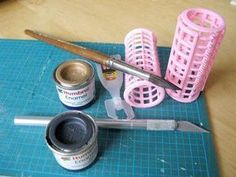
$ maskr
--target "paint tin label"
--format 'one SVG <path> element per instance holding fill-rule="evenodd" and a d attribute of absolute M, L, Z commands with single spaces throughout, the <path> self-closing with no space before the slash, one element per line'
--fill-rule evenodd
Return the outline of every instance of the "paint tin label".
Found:
<path fill-rule="evenodd" d="M 70 170 L 79 170 L 84 168 L 91 164 L 95 159 L 97 155 L 98 151 L 98 147 L 96 142 L 86 153 L 82 154 L 73 155 L 69 156 L 59 155 L 61 154 L 54 153 L 54 155 L 58 163 L 63 167 Z"/>
<path fill-rule="evenodd" d="M 63 88 L 57 85 L 58 86 L 56 86 L 59 97 L 62 103 L 66 105 L 66 106 L 75 107 L 79 107 L 83 106 L 87 104 L 94 99 L 95 95 L 95 80 L 96 79 L 92 78 L 91 82 L 87 85 L 81 88 L 77 89 L 76 89 L 71 90 Z"/>

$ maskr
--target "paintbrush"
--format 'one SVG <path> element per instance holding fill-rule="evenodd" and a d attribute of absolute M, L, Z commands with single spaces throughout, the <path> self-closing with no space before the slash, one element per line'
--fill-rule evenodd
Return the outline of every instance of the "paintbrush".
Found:
<path fill-rule="evenodd" d="M 117 60 L 107 55 L 100 52 L 96 51 L 65 41 L 57 39 L 52 38 L 44 34 L 30 30 L 26 29 L 24 33 L 32 37 L 45 42 L 52 45 L 79 55 L 95 62 L 109 67 L 134 76 L 138 77 L 142 79 L 147 80 L 158 86 L 174 90 L 181 90 L 177 86 L 166 80 L 158 76 L 152 74 L 141 69 L 140 69 L 128 64 L 121 60 Z"/>

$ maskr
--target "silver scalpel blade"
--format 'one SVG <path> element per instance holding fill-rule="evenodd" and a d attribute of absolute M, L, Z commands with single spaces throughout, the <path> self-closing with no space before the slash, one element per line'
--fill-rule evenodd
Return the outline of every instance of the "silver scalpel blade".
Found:
<path fill-rule="evenodd" d="M 192 123 L 188 121 L 177 121 L 177 125 L 176 130 L 186 132 L 198 132 L 209 133 L 209 131 L 203 128 Z"/>
<path fill-rule="evenodd" d="M 147 124 L 147 130 L 156 131 L 161 131 L 159 130 L 166 131 L 173 131 L 190 132 L 196 132 L 203 133 L 207 133 L 210 131 L 205 130 L 205 129 L 194 124 L 188 121 L 184 121 L 170 120 L 166 120 L 152 119 L 148 119 L 146 120 Z M 138 119 L 137 122 L 141 121 L 143 121 Z"/>

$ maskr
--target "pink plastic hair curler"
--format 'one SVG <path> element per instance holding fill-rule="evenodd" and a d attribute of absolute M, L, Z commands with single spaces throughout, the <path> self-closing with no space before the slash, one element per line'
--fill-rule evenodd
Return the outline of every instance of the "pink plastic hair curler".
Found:
<path fill-rule="evenodd" d="M 157 50 L 156 45 L 156 38 L 153 32 L 146 29 L 134 29 L 126 35 L 125 40 L 125 61 L 130 64 L 137 67 L 156 75 L 161 76 L 160 66 L 158 58 Z M 145 108 L 154 106 L 160 103 L 164 99 L 165 93 L 164 89 L 153 84 L 152 83 L 131 75 L 125 74 L 125 85 L 124 98 L 127 103 L 132 106 L 141 108 Z"/>
<path fill-rule="evenodd" d="M 176 100 L 182 102 L 191 102 L 198 98 L 199 94 L 203 90 L 214 60 L 216 54 L 224 35 L 225 30 L 225 26 L 224 19 L 219 15 L 209 10 L 205 9 L 197 8 L 189 9 L 184 11 L 179 15 L 178 19 L 174 38 L 170 55 L 166 72 L 165 79 L 171 82 L 181 88 L 182 90 L 175 92 L 168 89 L 166 90 L 169 95 Z"/>

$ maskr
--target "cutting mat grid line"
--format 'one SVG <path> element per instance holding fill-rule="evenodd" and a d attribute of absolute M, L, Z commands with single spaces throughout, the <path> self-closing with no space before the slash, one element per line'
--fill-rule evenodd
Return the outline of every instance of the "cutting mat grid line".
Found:
<path fill-rule="evenodd" d="M 211 134 L 172 132 L 159 132 L 115 130 L 99 130 L 98 140 L 99 152 L 98 156 L 94 164 L 88 168 L 79 172 L 73 172 L 65 170 L 58 165 L 44 141 L 44 135 L 45 129 L 42 127 L 30 127 L 14 126 L 13 121 L 15 115 L 30 115 L 53 116 L 66 110 L 59 101 L 52 78 L 52 74 L 54 70 L 59 63 L 80 57 L 37 41 L 5 40 L 0 40 L 0 59 L 1 63 L 0 68 L 1 73 L 0 76 L 0 175 L 17 176 L 115 176 L 142 176 L 181 177 L 195 177 L 218 176 L 215 154 L 212 142 Z M 165 100 L 159 105 L 152 108 L 144 109 L 134 109 L 137 118 L 152 118 L 186 120 L 196 123 L 210 130 L 208 122 L 207 110 L 206 108 L 204 94 L 202 94 L 197 101 L 187 104 L 178 103 L 166 95 Z M 110 96 L 101 85 L 96 75 L 96 90 L 98 98 L 92 106 L 83 110 L 94 117 L 101 118 L 107 117 L 104 104 L 104 100 L 110 98 Z M 110 55 L 119 54 L 124 58 L 124 46 L 120 44 L 90 43 L 78 43 L 89 48 L 95 49 Z M 163 76 L 165 74 L 165 70 L 168 60 L 170 49 L 163 47 L 159 47 L 158 50 Z M 119 112 L 120 118 L 125 116 L 123 112 Z"/>

